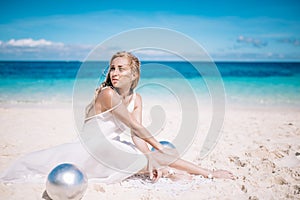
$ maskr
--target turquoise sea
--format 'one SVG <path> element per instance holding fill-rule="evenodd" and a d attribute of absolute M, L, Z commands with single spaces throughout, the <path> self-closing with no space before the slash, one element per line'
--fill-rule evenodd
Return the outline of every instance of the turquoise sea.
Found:
<path fill-rule="evenodd" d="M 215 64 L 220 73 L 224 86 L 227 104 L 261 106 L 300 107 L 300 63 L 294 62 L 216 62 Z M 0 61 L 0 103 L 5 104 L 24 104 L 28 103 L 53 104 L 61 102 L 68 103 L 72 103 L 73 88 L 77 73 L 82 65 L 82 62 L 46 61 Z M 196 70 L 187 62 L 146 61 L 142 62 L 141 73 L 141 86 L 145 83 L 152 82 L 152 87 L 140 87 L 140 92 L 147 96 L 163 97 L 164 90 L 170 90 L 174 87 L 184 90 L 188 87 L 191 87 L 194 93 L 199 96 L 200 102 L 204 102 L 210 98 L 207 83 L 201 74 Z M 104 69 L 109 64 L 106 62 L 95 62 L 92 69 L 85 71 L 84 77 L 88 87 L 90 79 L 94 79 L 95 75 L 99 74 L 99 83 L 103 78 Z M 215 77 L 208 74 L 205 78 L 213 80 Z M 166 82 L 171 82 L 171 86 L 163 87 Z M 182 81 L 189 84 L 183 86 Z M 170 69 L 175 74 L 170 74 Z"/>

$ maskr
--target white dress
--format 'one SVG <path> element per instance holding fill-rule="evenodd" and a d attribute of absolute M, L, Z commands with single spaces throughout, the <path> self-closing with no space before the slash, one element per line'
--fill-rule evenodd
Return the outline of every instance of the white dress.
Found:
<path fill-rule="evenodd" d="M 121 103 L 107 111 L 89 118 L 84 125 L 81 135 L 81 141 L 67 143 L 43 150 L 30 153 L 20 158 L 5 171 L 0 176 L 0 182 L 45 182 L 47 176 L 53 168 L 62 163 L 70 163 L 75 165 L 85 172 L 89 180 L 93 180 L 99 182 L 110 183 L 119 182 L 143 169 L 147 164 L 147 159 L 136 147 L 127 135 L 125 126 L 118 120 L 114 117 L 111 111 L 117 108 Z M 127 108 L 132 113 L 134 105 L 134 97 Z"/>

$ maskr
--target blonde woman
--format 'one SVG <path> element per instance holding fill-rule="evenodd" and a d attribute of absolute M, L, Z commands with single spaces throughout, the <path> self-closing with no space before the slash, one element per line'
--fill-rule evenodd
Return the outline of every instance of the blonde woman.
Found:
<path fill-rule="evenodd" d="M 87 114 L 89 119 L 92 115 L 96 116 L 108 110 L 120 121 L 130 128 L 132 132 L 131 136 L 135 147 L 147 157 L 149 162 L 155 163 L 153 170 L 148 168 L 151 178 L 155 181 L 162 176 L 167 176 L 176 179 L 177 174 L 187 174 L 201 175 L 210 178 L 226 178 L 233 179 L 234 177 L 232 173 L 224 170 L 213 171 L 202 168 L 192 163 L 176 157 L 178 156 L 175 150 L 165 148 L 156 140 L 142 124 L 142 97 L 138 94 L 134 92 L 134 90 L 138 83 L 140 76 L 140 60 L 132 54 L 128 52 L 119 52 L 112 56 L 108 73 L 105 81 L 96 92 L 95 99 L 93 103 L 88 107 Z M 149 150 L 147 143 L 154 147 L 157 151 L 154 153 Z"/>

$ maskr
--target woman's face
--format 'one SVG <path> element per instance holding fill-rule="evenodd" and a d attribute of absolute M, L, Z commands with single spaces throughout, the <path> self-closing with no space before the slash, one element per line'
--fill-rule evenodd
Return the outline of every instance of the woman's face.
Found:
<path fill-rule="evenodd" d="M 110 74 L 109 74 L 113 87 L 118 88 L 122 88 L 129 87 L 130 89 L 133 79 L 133 77 L 130 65 L 128 59 L 124 57 L 116 57 L 111 63 L 110 70 Z"/>

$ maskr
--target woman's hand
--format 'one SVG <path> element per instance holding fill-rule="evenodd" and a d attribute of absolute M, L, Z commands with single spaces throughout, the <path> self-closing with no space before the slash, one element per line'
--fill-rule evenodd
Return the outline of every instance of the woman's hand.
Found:
<path fill-rule="evenodd" d="M 150 179 L 153 180 L 151 181 L 155 183 L 156 182 L 161 178 L 163 173 L 162 174 L 162 170 L 158 169 L 153 169 L 151 173 L 150 174 Z"/>
<path fill-rule="evenodd" d="M 158 179 L 162 176 L 162 172 L 159 170 L 158 169 L 160 166 L 152 156 L 154 155 L 149 154 L 145 154 L 148 160 L 147 170 L 149 173 L 150 179 L 154 182 L 158 181 Z"/>

